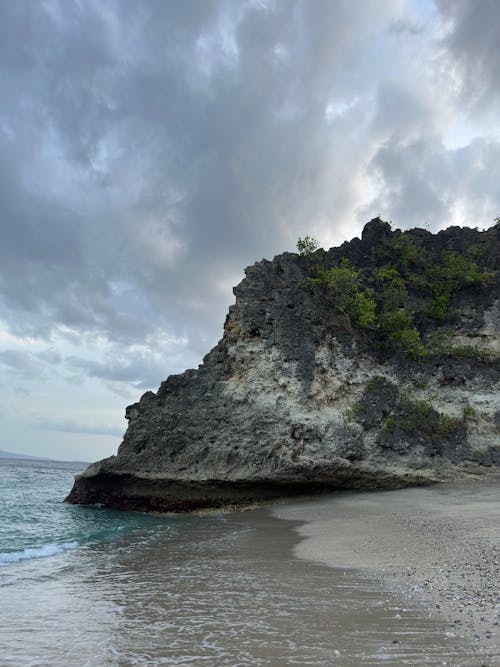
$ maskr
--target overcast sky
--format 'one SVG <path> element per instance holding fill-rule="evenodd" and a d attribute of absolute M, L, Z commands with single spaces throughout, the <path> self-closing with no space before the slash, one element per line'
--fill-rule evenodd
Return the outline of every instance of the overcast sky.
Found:
<path fill-rule="evenodd" d="M 295 247 L 296 239 L 309 233 L 326 248 L 358 235 L 364 222 L 379 214 L 399 228 L 423 226 L 434 231 L 455 224 L 486 228 L 500 212 L 500 1 L 489 0 L 0 0 L 0 392 L 0 449 L 67 459 L 94 460 L 115 452 L 125 428 L 124 408 L 169 375 L 196 365 L 221 336 L 224 316 L 245 265 Z"/>

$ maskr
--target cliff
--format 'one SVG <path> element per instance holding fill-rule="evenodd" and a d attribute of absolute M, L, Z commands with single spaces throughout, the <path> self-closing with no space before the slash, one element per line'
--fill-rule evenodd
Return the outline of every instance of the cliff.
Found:
<path fill-rule="evenodd" d="M 197 369 L 167 378 L 156 393 L 148 392 L 125 410 L 129 425 L 117 455 L 97 462 L 76 478 L 67 502 L 146 510 L 176 511 L 245 503 L 325 489 L 394 487 L 434 482 L 466 473 L 486 472 L 500 463 L 500 224 L 485 231 L 453 227 L 435 234 L 419 229 L 402 232 L 376 218 L 365 226 L 362 236 L 331 250 L 301 255 L 286 253 L 247 268 L 244 280 L 233 290 L 237 301 L 229 309 L 222 338 Z"/>

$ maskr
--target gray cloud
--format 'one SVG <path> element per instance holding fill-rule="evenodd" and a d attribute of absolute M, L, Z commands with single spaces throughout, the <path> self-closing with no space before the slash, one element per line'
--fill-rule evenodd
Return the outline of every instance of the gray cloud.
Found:
<path fill-rule="evenodd" d="M 44 366 L 38 361 L 34 355 L 23 350 L 11 349 L 7 349 L 0 351 L 0 364 L 9 369 L 13 373 L 24 376 L 27 378 L 38 378 L 43 375 Z"/>
<path fill-rule="evenodd" d="M 481 105 L 493 103 L 497 108 L 500 100 L 500 5 L 497 0 L 483 0 L 476 2 L 469 0 L 435 0 L 445 22 L 447 29 L 443 42 L 452 68 L 463 93 L 464 101 L 477 111 Z"/>
<path fill-rule="evenodd" d="M 166 375 L 165 363 L 151 355 L 142 353 L 130 360 L 122 358 L 115 359 L 104 362 L 75 357 L 70 357 L 65 360 L 69 367 L 79 371 L 83 371 L 85 375 L 111 382 L 125 383 L 141 389 L 156 387 Z"/>
<path fill-rule="evenodd" d="M 368 2 L 362 14 L 347 4 L 294 2 L 269 4 L 212 2 L 185 3 L 20 3 L 2 4 L 6 34 L 3 63 L 12 92 L 3 110 L 3 217 L 7 231 L 2 289 L 6 309 L 15 332 L 48 335 L 56 322 L 81 331 L 100 331 L 113 339 L 140 340 L 151 326 L 162 326 L 176 334 L 188 329 L 194 339 L 214 339 L 230 295 L 227 279 L 241 275 L 243 266 L 263 256 L 282 251 L 302 230 L 306 221 L 353 205 L 344 194 L 326 191 L 325 178 L 335 168 L 325 156 L 325 145 L 335 140 L 336 126 L 329 126 L 324 111 L 329 102 L 353 96 L 369 79 L 368 72 L 355 83 L 346 71 L 361 57 L 356 43 L 390 18 L 396 4 Z M 359 169 L 359 154 L 347 168 Z"/>
<path fill-rule="evenodd" d="M 430 136 L 404 145 L 394 141 L 389 141 L 381 147 L 372 160 L 371 167 L 386 184 L 381 194 L 373 204 L 397 224 L 406 227 L 421 226 L 435 229 L 445 226 L 451 213 L 457 213 L 460 222 L 466 221 L 471 226 L 489 226 L 500 209 L 498 186 L 500 179 L 500 142 L 477 139 L 467 146 L 459 149 L 446 149 Z"/>
<path fill-rule="evenodd" d="M 367 0 L 362 5 L 327 0 L 162 2 L 49 0 L 37 3 L 21 0 L 0 3 L 0 72 L 4 86 L 0 111 L 0 303 L 3 317 L 17 336 L 65 337 L 75 347 L 103 338 L 114 350 L 90 356 L 53 351 L 59 358 L 25 358 L 25 363 L 62 364 L 68 372 L 142 388 L 156 385 L 165 375 L 197 362 L 220 335 L 232 285 L 242 277 L 244 265 L 293 247 L 297 237 L 309 233 L 332 242 L 357 234 L 362 222 L 379 213 L 401 227 L 425 223 L 436 229 L 459 218 L 472 225 L 486 225 L 500 205 L 498 182 L 499 147 L 496 138 L 485 136 L 460 149 L 447 148 L 442 135 L 463 116 L 463 98 L 458 101 L 457 90 L 471 99 L 467 120 L 473 120 L 480 101 L 484 111 L 492 114 L 498 99 L 498 2 L 439 1 L 425 14 L 419 1 Z M 23 360 L 7 356 L 2 362 L 19 369 Z M 158 342 L 161 331 L 174 341 L 166 346 Z"/>
<path fill-rule="evenodd" d="M 31 423 L 31 427 L 37 430 L 48 431 L 55 431 L 65 433 L 100 435 L 119 437 L 123 436 L 123 430 L 109 425 L 100 425 L 76 422 L 71 420 L 60 421 L 47 419 L 40 417 L 35 417 Z"/>

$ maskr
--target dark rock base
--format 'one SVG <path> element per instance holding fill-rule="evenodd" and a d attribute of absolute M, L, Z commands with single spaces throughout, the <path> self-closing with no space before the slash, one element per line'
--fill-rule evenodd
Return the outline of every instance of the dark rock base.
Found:
<path fill-rule="evenodd" d="M 435 477 L 409 473 L 402 475 L 379 471 L 375 474 L 367 474 L 360 471 L 356 476 L 340 475 L 334 479 L 293 481 L 289 480 L 261 480 L 228 482 L 219 480 L 193 481 L 183 481 L 168 479 L 143 478 L 130 474 L 100 474 L 90 477 L 76 476 L 74 488 L 64 501 L 72 504 L 95 505 L 112 509 L 160 512 L 189 512 L 204 509 L 230 507 L 247 507 L 252 505 L 301 496 L 312 495 L 339 490 L 360 490 L 393 489 L 411 486 L 430 484 L 440 480 Z"/>

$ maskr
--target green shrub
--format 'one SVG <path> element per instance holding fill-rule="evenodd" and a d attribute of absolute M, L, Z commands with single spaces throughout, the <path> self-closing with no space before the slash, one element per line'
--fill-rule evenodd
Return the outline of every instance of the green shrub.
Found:
<path fill-rule="evenodd" d="M 363 328 L 367 328 L 375 324 L 375 318 L 376 304 L 372 297 L 373 291 L 369 288 L 361 289 L 359 272 L 352 266 L 348 259 L 342 258 L 338 267 L 333 267 L 328 270 L 317 268 L 314 276 L 309 278 L 310 283 L 325 285 L 331 294 L 334 308 L 346 317 L 350 325 L 356 324 Z"/>
<path fill-rule="evenodd" d="M 360 327 L 364 328 L 374 327 L 376 320 L 376 303 L 373 299 L 371 290 L 357 292 L 353 295 L 350 307 L 355 320 L 359 325 Z"/>
<path fill-rule="evenodd" d="M 432 264 L 427 271 L 428 281 L 434 298 L 428 310 L 428 314 L 440 322 L 444 321 L 450 314 L 450 307 L 451 297 L 461 289 L 474 285 L 485 286 L 491 284 L 494 274 L 488 271 L 481 271 L 476 262 L 471 256 L 454 252 L 444 252 L 441 258 L 441 262 Z M 472 248 L 470 254 L 474 254 Z"/>
<path fill-rule="evenodd" d="M 308 255 L 313 253 L 319 248 L 319 244 L 317 240 L 310 236 L 306 236 L 302 239 L 300 236 L 296 244 L 296 248 L 301 256 Z"/>
<path fill-rule="evenodd" d="M 485 362 L 498 360 L 500 358 L 493 351 L 471 345 L 463 345 L 461 346 L 453 346 L 448 350 L 448 354 L 451 356 L 472 359 Z"/>
<path fill-rule="evenodd" d="M 454 435 L 461 428 L 461 423 L 459 419 L 446 415 L 435 410 L 431 404 L 424 400 L 418 400 L 414 402 L 407 402 L 404 406 L 404 414 L 397 420 L 396 425 L 400 430 L 412 435 L 419 435 L 427 439 L 433 439 L 437 436 L 447 439 Z"/>
<path fill-rule="evenodd" d="M 423 358 L 427 355 L 427 351 L 423 343 L 419 332 L 416 327 L 409 327 L 400 332 L 397 338 L 408 355 L 411 359 L 416 360 Z"/>
<path fill-rule="evenodd" d="M 476 415 L 476 411 L 473 406 L 469 405 L 468 405 L 464 408 L 463 413 L 464 420 L 465 419 L 471 418 Z"/>
<path fill-rule="evenodd" d="M 427 352 L 421 339 L 419 331 L 412 324 L 412 319 L 408 313 L 403 309 L 398 309 L 384 314 L 381 319 L 381 327 L 384 333 L 394 342 L 400 345 L 410 358 L 415 360 L 425 356 Z"/>
<path fill-rule="evenodd" d="M 450 312 L 450 299 L 448 294 L 442 294 L 435 297 L 431 303 L 427 312 L 433 318 L 439 322 L 445 321 L 448 316 Z"/>
<path fill-rule="evenodd" d="M 411 231 L 405 232 L 396 231 L 382 237 L 374 244 L 363 268 L 356 267 L 345 257 L 340 259 L 339 265 L 326 269 L 318 266 L 309 278 L 309 283 L 325 286 L 332 297 L 333 308 L 345 318 L 349 330 L 353 333 L 357 327 L 372 336 L 374 349 L 403 353 L 413 360 L 420 360 L 430 352 L 421 338 L 430 319 L 441 325 L 449 319 L 454 312 L 453 305 L 454 298 L 460 291 L 474 286 L 483 287 L 493 284 L 495 273 L 486 269 L 495 265 L 495 244 L 479 243 L 469 246 L 466 252 L 426 250 L 425 233 Z M 491 358 L 489 354 L 463 348 L 453 349 L 453 355 L 476 358 Z M 298 240 L 305 246 L 297 246 L 302 255 L 307 252 L 306 238 Z M 447 353 L 446 348 L 432 344 L 430 351 Z"/>
<path fill-rule="evenodd" d="M 451 358 L 460 358 L 473 360 L 483 362 L 489 362 L 498 361 L 500 357 L 494 351 L 468 344 L 462 345 L 453 345 L 450 339 L 450 333 L 446 332 L 439 334 L 435 332 L 428 340 L 429 349 L 431 353 L 444 355 Z"/>

